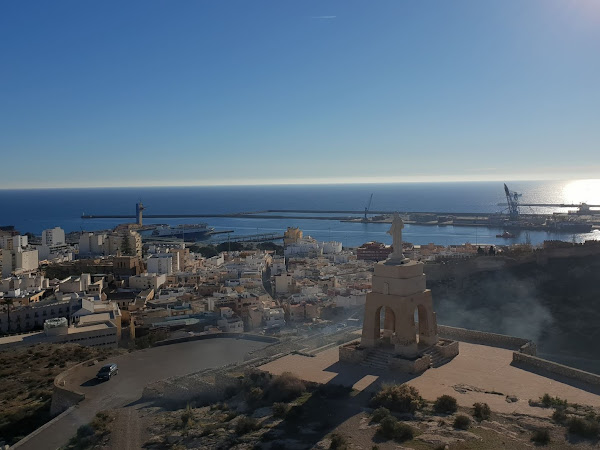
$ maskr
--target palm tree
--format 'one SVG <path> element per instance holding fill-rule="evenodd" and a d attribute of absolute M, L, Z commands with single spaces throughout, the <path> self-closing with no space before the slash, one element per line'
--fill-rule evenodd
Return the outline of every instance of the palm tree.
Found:
<path fill-rule="evenodd" d="M 10 311 L 12 304 L 13 306 L 14 299 L 12 298 L 3 298 L 2 300 L 2 304 L 4 304 L 7 308 L 7 316 L 8 324 L 7 333 L 10 333 L 11 322 L 10 315 Z"/>

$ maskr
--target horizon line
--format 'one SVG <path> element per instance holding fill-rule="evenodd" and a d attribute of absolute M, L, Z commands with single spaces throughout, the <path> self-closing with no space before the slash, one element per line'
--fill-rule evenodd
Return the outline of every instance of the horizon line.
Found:
<path fill-rule="evenodd" d="M 457 177 L 423 177 L 404 179 L 400 180 L 396 178 L 365 178 L 339 179 L 297 179 L 292 181 L 280 180 L 253 182 L 249 180 L 245 180 L 238 183 L 223 183 L 219 182 L 203 183 L 161 183 L 152 185 L 148 184 L 114 185 L 72 185 L 52 186 L 44 185 L 25 187 L 0 187 L 0 191 L 45 190 L 80 189 L 118 189 L 141 188 L 169 188 L 192 187 L 245 187 L 268 186 L 297 186 L 320 185 L 343 185 L 376 184 L 404 184 L 427 183 L 468 183 L 491 182 L 536 181 L 569 181 L 598 179 L 589 177 L 557 178 L 545 177 L 539 178 L 533 177 L 527 178 L 523 177 L 473 178 L 468 179 Z"/>

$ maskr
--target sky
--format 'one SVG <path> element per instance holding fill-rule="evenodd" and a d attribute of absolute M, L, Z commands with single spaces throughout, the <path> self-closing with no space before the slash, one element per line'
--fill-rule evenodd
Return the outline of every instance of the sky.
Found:
<path fill-rule="evenodd" d="M 302 183 L 600 178 L 600 0 L 376 0 L 293 0 L 57 1 L 8 0 L 0 3 L 0 188 Z"/>

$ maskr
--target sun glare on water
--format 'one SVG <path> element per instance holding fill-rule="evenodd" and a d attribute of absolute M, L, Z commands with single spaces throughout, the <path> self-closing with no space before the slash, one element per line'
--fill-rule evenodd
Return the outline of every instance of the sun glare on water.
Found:
<path fill-rule="evenodd" d="M 563 188 L 562 197 L 564 203 L 575 203 L 575 204 L 584 202 L 588 204 L 600 205 L 600 179 L 589 179 L 587 180 L 579 180 L 568 182 Z"/>

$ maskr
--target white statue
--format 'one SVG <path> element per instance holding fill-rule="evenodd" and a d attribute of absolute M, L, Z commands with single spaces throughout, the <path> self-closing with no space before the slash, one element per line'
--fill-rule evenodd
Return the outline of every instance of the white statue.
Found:
<path fill-rule="evenodd" d="M 402 231 L 404 227 L 404 224 L 398 212 L 395 212 L 393 218 L 391 227 L 387 233 L 391 235 L 393 240 L 392 247 L 393 245 L 393 251 L 388 259 L 392 260 L 405 260 L 402 250 Z"/>

